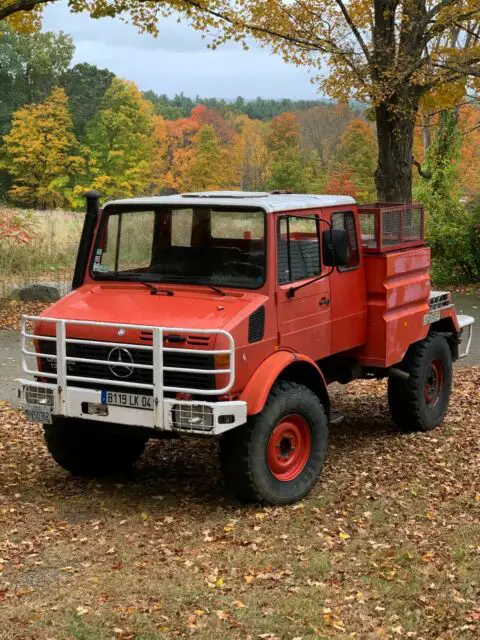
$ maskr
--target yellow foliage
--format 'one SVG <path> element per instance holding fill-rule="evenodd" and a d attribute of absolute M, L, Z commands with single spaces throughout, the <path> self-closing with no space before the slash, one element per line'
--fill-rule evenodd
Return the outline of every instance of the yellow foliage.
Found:
<path fill-rule="evenodd" d="M 78 154 L 78 145 L 72 130 L 72 120 L 67 104 L 67 98 L 63 89 L 55 88 L 45 102 L 24 107 L 14 113 L 11 131 L 4 138 L 9 173 L 13 176 L 14 182 L 8 194 L 13 202 L 43 208 L 54 208 L 69 205 L 72 197 L 73 178 L 82 173 L 84 166 L 83 160 Z"/>

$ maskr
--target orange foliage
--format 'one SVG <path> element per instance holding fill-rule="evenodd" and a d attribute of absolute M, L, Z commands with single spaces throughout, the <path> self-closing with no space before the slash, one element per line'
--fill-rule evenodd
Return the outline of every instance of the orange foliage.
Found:
<path fill-rule="evenodd" d="M 347 195 L 357 199 L 357 187 L 352 178 L 352 172 L 349 168 L 339 162 L 329 173 L 327 184 L 327 194 Z"/>
<path fill-rule="evenodd" d="M 165 187 L 169 189 L 180 190 L 184 189 L 184 177 L 188 167 L 194 154 L 193 141 L 196 134 L 200 128 L 200 124 L 191 118 L 182 118 L 174 121 L 166 121 L 168 140 L 166 155 L 168 169 L 165 176 Z"/>
<path fill-rule="evenodd" d="M 469 105 L 462 108 L 460 112 L 460 130 L 464 132 L 459 171 L 462 195 L 471 198 L 477 197 L 480 192 L 480 109 Z"/>
<path fill-rule="evenodd" d="M 227 144 L 232 141 L 234 134 L 234 130 L 230 123 L 216 110 L 208 107 L 202 104 L 200 104 L 192 109 L 191 115 L 191 119 L 200 126 L 211 125 L 222 144 Z"/>
<path fill-rule="evenodd" d="M 271 120 L 269 133 L 267 137 L 267 144 L 270 150 L 275 152 L 284 150 L 288 148 L 292 148 L 296 149 L 300 147 L 300 129 L 298 119 L 295 113 L 286 112 L 275 117 Z"/>

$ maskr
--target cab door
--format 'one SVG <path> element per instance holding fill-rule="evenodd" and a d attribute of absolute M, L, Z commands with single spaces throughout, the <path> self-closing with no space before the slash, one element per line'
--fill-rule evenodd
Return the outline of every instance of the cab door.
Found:
<path fill-rule="evenodd" d="M 366 340 L 367 315 L 365 272 L 362 266 L 362 257 L 359 245 L 360 234 L 357 210 L 340 210 L 332 211 L 324 210 L 321 217 L 331 223 L 333 229 L 342 229 L 347 232 L 348 244 L 348 253 L 347 264 L 343 267 L 335 268 L 329 278 L 332 293 L 331 308 L 332 333 L 331 340 L 331 350 L 332 354 L 344 352 L 364 344 Z"/>
<path fill-rule="evenodd" d="M 279 338 L 279 347 L 306 354 L 316 361 L 331 354 L 331 307 L 329 278 L 325 277 L 314 282 L 309 281 L 323 275 L 321 260 L 321 223 L 318 215 L 310 212 L 303 215 L 299 214 L 292 215 L 284 214 L 278 215 L 276 232 L 277 268 L 277 311 Z"/>

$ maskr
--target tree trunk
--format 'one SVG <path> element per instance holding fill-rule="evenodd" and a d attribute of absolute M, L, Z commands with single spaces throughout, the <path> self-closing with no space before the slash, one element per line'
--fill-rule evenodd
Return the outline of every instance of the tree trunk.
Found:
<path fill-rule="evenodd" d="M 383 101 L 376 108 L 376 121 L 378 141 L 378 162 L 375 174 L 375 181 L 377 189 L 377 197 L 379 202 L 387 202 L 408 203 L 412 201 L 412 155 L 415 118 L 418 108 L 418 99 L 400 101 L 396 98 L 389 101 Z"/>

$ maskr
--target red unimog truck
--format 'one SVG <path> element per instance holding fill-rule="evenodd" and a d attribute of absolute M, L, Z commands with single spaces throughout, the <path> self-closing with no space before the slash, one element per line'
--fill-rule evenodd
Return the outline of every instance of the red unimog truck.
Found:
<path fill-rule="evenodd" d="M 401 429 L 427 431 L 440 424 L 446 413 L 452 386 L 452 361 L 467 354 L 471 342 L 473 318 L 457 315 L 449 293 L 430 291 L 430 252 L 423 242 L 423 208 L 419 205 L 372 205 L 359 207 L 351 197 L 269 193 L 213 192 L 118 200 L 98 209 L 98 194 L 90 191 L 74 277 L 73 291 L 38 317 L 23 318 L 23 370 L 31 379 L 20 379 L 19 397 L 28 418 L 44 423 L 46 445 L 56 462 L 74 474 L 102 474 L 121 471 L 138 460 L 149 437 L 219 436 L 221 464 L 227 485 L 240 499 L 286 504 L 303 498 L 317 482 L 325 458 L 331 412 L 327 385 L 334 382 L 346 383 L 358 378 L 388 378 L 388 400 L 393 420 Z"/>

